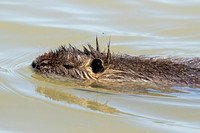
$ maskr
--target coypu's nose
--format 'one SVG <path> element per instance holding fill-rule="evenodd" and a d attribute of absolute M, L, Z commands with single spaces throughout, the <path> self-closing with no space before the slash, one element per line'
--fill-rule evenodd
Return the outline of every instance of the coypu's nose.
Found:
<path fill-rule="evenodd" d="M 34 60 L 31 65 L 33 68 L 36 68 L 36 64 Z"/>

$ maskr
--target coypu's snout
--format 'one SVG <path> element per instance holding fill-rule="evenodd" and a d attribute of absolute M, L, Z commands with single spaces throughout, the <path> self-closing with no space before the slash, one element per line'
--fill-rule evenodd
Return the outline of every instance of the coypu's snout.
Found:
<path fill-rule="evenodd" d="M 36 68 L 36 64 L 34 60 L 31 65 L 33 67 L 31 68 Z"/>

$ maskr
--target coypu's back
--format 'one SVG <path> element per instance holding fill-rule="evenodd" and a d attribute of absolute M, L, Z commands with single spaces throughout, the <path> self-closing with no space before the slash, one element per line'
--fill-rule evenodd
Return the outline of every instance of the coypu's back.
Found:
<path fill-rule="evenodd" d="M 125 77 L 128 78 L 132 77 L 132 79 L 141 79 L 145 81 L 156 82 L 154 83 L 174 84 L 200 84 L 200 68 L 194 64 L 191 65 L 187 63 L 187 59 L 184 62 L 182 58 L 181 61 L 177 59 L 177 60 L 166 59 L 144 58 L 140 57 L 122 56 L 115 56 L 117 57 L 113 57 L 113 68 L 116 70 L 123 70 L 124 72 Z"/>
<path fill-rule="evenodd" d="M 49 52 L 37 57 L 35 61 L 33 61 L 32 66 L 35 72 L 39 74 L 49 78 L 62 80 L 71 79 L 85 80 L 104 82 L 121 82 L 125 81 L 144 82 L 148 83 L 171 84 L 189 84 L 196 85 L 200 84 L 200 58 L 164 58 L 137 57 L 126 55 L 110 54 L 110 42 L 108 48 L 108 52 L 100 52 L 99 47 L 98 41 L 96 38 L 96 50 L 90 45 L 88 45 L 89 49 L 83 46 L 83 51 L 69 45 L 69 47 L 61 46 L 58 50 Z"/>

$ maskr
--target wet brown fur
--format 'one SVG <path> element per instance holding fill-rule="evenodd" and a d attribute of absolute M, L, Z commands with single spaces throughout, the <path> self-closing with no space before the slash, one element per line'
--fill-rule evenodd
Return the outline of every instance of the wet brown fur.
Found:
<path fill-rule="evenodd" d="M 45 53 L 37 58 L 32 64 L 35 72 L 49 78 L 56 79 L 72 79 L 96 81 L 104 82 L 121 82 L 126 81 L 145 82 L 149 83 L 170 84 L 198 85 L 200 84 L 200 58 L 193 58 L 188 59 L 184 58 L 161 58 L 139 57 L 125 55 L 111 54 L 110 49 L 110 42 L 108 43 L 108 52 L 100 52 L 98 40 L 96 37 L 96 50 L 89 44 L 87 49 L 85 46 L 82 51 L 70 45 L 69 47 L 61 46 L 58 50 L 54 51 L 50 51 L 49 53 Z"/>

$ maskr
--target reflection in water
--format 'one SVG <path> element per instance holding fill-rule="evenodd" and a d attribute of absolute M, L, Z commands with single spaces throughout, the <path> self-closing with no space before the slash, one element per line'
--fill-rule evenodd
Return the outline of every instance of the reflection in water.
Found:
<path fill-rule="evenodd" d="M 61 92 L 57 90 L 45 87 L 39 87 L 36 89 L 36 93 L 37 92 L 41 94 L 46 95 L 44 96 L 53 99 L 51 100 L 59 101 L 63 101 L 69 104 L 74 104 L 91 109 L 92 110 L 99 111 L 105 113 L 109 113 L 113 114 L 117 113 L 121 113 L 126 114 L 124 113 L 119 111 L 112 107 L 106 106 L 107 102 L 104 104 L 98 103 L 98 101 L 92 100 L 86 100 L 82 98 L 80 98 L 78 97 L 65 92 Z"/>
<path fill-rule="evenodd" d="M 117 93 L 133 94 L 142 95 L 158 96 L 162 96 L 171 97 L 171 95 L 169 94 L 176 93 L 183 93 L 182 91 L 173 89 L 168 86 L 161 85 L 157 84 L 152 84 L 141 82 L 113 82 L 105 83 L 95 82 L 89 85 L 93 88 L 98 88 L 102 90 L 106 90 L 111 91 Z"/>
<path fill-rule="evenodd" d="M 103 82 L 105 83 L 99 82 L 91 82 L 72 80 L 68 80 L 64 82 L 62 81 L 54 80 L 47 78 L 45 78 L 41 76 L 36 74 L 32 74 L 31 76 L 36 79 L 40 81 L 43 81 L 52 83 L 57 85 L 68 86 L 79 88 L 85 88 L 82 90 L 91 91 L 89 90 L 98 91 L 104 93 L 118 93 L 131 94 L 142 95 L 157 96 L 172 97 L 174 96 L 170 94 L 177 93 L 186 93 L 178 89 L 175 88 L 177 87 L 171 88 L 167 86 L 166 86 L 155 84 L 140 83 L 134 82 Z"/>

